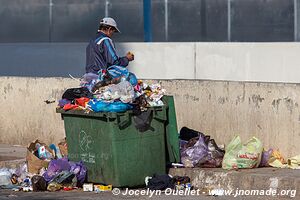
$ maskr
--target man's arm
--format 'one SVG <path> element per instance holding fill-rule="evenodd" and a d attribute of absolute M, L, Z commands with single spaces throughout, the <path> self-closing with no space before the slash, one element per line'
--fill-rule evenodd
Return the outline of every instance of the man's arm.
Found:
<path fill-rule="evenodd" d="M 129 60 L 126 56 L 122 57 L 119 57 L 116 53 L 116 51 L 113 45 L 112 44 L 111 40 L 107 39 L 106 38 L 103 42 L 104 52 L 107 62 L 108 63 L 111 65 L 117 65 L 121 66 L 126 67 L 128 66 Z"/>

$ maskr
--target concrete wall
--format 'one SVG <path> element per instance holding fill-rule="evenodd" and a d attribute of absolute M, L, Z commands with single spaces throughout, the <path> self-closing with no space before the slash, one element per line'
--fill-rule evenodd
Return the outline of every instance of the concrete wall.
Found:
<path fill-rule="evenodd" d="M 135 55 L 135 61 L 129 64 L 129 69 L 137 74 L 138 77 L 144 79 L 184 79 L 245 81 L 266 82 L 299 83 L 300 65 L 300 58 L 297 53 L 300 52 L 300 43 L 121 43 L 116 46 L 120 56 L 131 50 Z M 84 73 L 85 63 L 85 43 L 40 43 L 34 44 L 0 44 L 0 76 L 62 76 L 67 77 L 69 73 L 75 76 L 79 77 Z"/>
<path fill-rule="evenodd" d="M 300 51 L 300 43 L 156 43 L 152 44 L 138 43 L 121 43 L 119 46 L 120 52 L 124 52 L 124 50 L 132 50 L 136 56 L 136 60 L 131 64 L 130 69 L 136 73 L 140 77 L 146 79 L 197 79 L 241 81 L 268 82 L 299 83 L 300 65 L 300 58 L 298 54 Z"/>
<path fill-rule="evenodd" d="M 300 115 L 299 108 L 300 84 L 272 83 L 258 83 L 223 81 L 179 80 L 161 80 L 163 87 L 167 89 L 168 93 L 175 96 L 178 127 L 187 126 L 203 132 L 210 135 L 215 138 L 218 144 L 227 144 L 236 134 L 241 135 L 244 140 L 248 139 L 249 137 L 256 136 L 262 140 L 266 148 L 270 147 L 278 148 L 287 156 L 291 156 L 300 153 Z M 71 79 L 61 78 L 40 78 L 0 77 L 0 108 L 1 112 L 0 119 L 0 143 L 22 144 L 26 144 L 36 138 L 39 138 L 47 142 L 57 141 L 64 137 L 63 121 L 61 120 L 60 115 L 55 113 L 57 102 L 52 104 L 47 104 L 43 101 L 50 99 L 59 100 L 65 88 L 78 87 L 78 82 Z"/>

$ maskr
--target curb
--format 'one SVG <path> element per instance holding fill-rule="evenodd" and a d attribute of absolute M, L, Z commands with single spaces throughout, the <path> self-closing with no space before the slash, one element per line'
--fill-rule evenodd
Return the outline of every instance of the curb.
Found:
<path fill-rule="evenodd" d="M 23 159 L 10 160 L 4 161 L 0 161 L 0 168 L 8 168 L 15 169 L 20 167 L 26 163 L 26 159 L 25 158 Z"/>
<path fill-rule="evenodd" d="M 189 176 L 191 179 L 191 183 L 196 189 L 205 190 L 223 189 L 224 190 L 267 190 L 271 188 L 278 190 L 296 190 L 300 192 L 300 171 L 291 169 L 266 168 L 244 169 L 236 171 L 234 170 L 224 170 L 220 168 L 172 168 L 169 172 L 170 175 L 175 176 Z M 296 195 L 300 197 L 300 194 Z"/>

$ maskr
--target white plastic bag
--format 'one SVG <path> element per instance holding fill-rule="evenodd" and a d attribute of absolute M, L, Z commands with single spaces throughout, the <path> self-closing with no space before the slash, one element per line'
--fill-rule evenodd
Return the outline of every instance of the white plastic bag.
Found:
<path fill-rule="evenodd" d="M 5 168 L 1 168 L 0 171 L 0 186 L 6 186 L 11 184 L 11 179 L 10 181 L 12 174 L 9 169 Z"/>

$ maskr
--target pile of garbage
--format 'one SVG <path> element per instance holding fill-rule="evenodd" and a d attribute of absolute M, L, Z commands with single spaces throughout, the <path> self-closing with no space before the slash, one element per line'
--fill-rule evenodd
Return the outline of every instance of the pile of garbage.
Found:
<path fill-rule="evenodd" d="M 137 80 L 134 74 L 130 73 L 127 78 L 123 77 L 111 80 L 105 78 L 105 72 L 101 72 L 101 76 L 92 73 L 88 73 L 83 76 L 79 88 L 70 88 L 66 90 L 62 96 L 62 98 L 59 102 L 58 106 L 64 109 L 65 111 L 73 109 L 78 109 L 97 112 L 123 112 L 132 109 L 140 111 L 146 111 L 147 107 L 164 106 L 162 99 L 166 92 L 159 83 L 151 84 L 149 85 L 141 80 Z"/>
<path fill-rule="evenodd" d="M 225 151 L 216 144 L 215 140 L 204 134 L 200 132 L 190 129 L 184 126 L 180 131 L 180 137 L 179 135 L 180 140 L 181 160 L 185 167 L 210 167 L 208 168 L 220 167 L 222 166 L 222 162 L 225 152 Z"/>
<path fill-rule="evenodd" d="M 58 145 L 52 144 L 48 146 L 41 141 L 36 140 L 29 144 L 27 148 L 26 163 L 16 169 L 0 168 L 0 188 L 7 189 L 12 189 L 15 191 L 45 191 L 72 190 L 82 186 L 86 179 L 87 169 L 82 162 L 73 162 L 68 160 L 67 155 L 67 144 L 64 139 Z"/>
<path fill-rule="evenodd" d="M 181 161 L 184 167 L 221 167 L 224 169 L 248 169 L 260 167 L 272 167 L 281 168 L 300 169 L 300 155 L 289 158 L 286 161 L 279 150 L 270 149 L 264 151 L 262 142 L 257 137 L 253 137 L 243 144 L 239 136 L 235 136 L 226 147 L 225 151 L 223 146 L 218 146 L 213 139 L 203 133 L 184 127 L 180 130 L 180 141 Z"/>
<path fill-rule="evenodd" d="M 271 148 L 268 150 L 264 150 L 262 153 L 262 159 L 260 165 L 262 167 L 266 167 L 285 168 L 296 169 L 300 169 L 300 155 L 297 155 L 290 158 L 286 159 L 284 157 L 280 152 L 279 150 L 275 150 Z"/>

